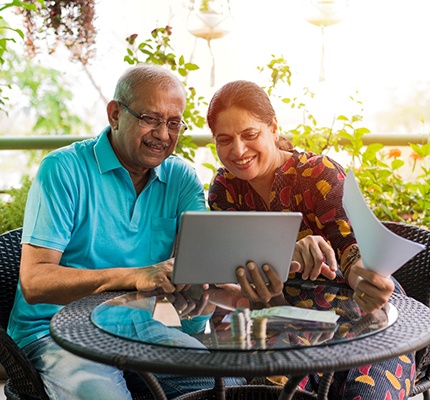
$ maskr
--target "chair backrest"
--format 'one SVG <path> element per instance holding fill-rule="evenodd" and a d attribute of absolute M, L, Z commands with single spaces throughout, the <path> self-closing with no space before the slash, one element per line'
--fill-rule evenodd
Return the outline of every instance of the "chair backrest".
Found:
<path fill-rule="evenodd" d="M 19 269 L 21 254 L 21 246 L 22 228 L 19 228 L 0 235 L 0 326 L 6 330 L 13 304 L 19 276 Z"/>
<path fill-rule="evenodd" d="M 5 392 L 10 398 L 19 399 L 48 399 L 40 376 L 24 354 L 12 339 L 6 332 L 7 326 L 14 301 L 19 275 L 19 270 L 21 255 L 21 247 L 22 227 L 0 235 L 0 362 L 5 368 L 8 378 L 5 388 Z"/>
<path fill-rule="evenodd" d="M 388 229 L 400 236 L 415 242 L 426 245 L 426 248 L 407 262 L 397 271 L 393 275 L 405 289 L 407 295 L 417 300 L 430 307 L 430 230 L 416 226 L 403 223 L 391 222 L 382 222 Z"/>
<path fill-rule="evenodd" d="M 412 258 L 393 274 L 394 278 L 402 285 L 408 296 L 418 300 L 430 308 L 430 230 L 416 226 L 403 223 L 393 222 L 383 222 L 384 226 L 400 236 L 418 243 L 424 244 L 426 248 Z M 430 373 L 430 346 L 418 351 L 416 355 L 417 370 L 423 371 L 427 370 L 427 377 Z"/>

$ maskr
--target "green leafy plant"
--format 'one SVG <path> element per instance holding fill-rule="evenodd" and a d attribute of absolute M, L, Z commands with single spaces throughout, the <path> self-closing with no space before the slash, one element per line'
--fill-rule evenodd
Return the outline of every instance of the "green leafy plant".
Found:
<path fill-rule="evenodd" d="M 132 65 L 140 63 L 150 63 L 165 66 L 176 72 L 182 77 L 187 93 L 186 109 L 183 116 L 185 121 L 191 130 L 198 128 L 203 128 L 205 124 L 205 120 L 200 111 L 201 107 L 207 104 L 203 96 L 199 96 L 195 88 L 186 86 L 186 79 L 189 73 L 198 69 L 197 65 L 186 61 L 183 55 L 177 57 L 170 43 L 173 28 L 166 26 L 153 29 L 149 38 L 138 44 L 136 42 L 138 34 L 133 34 L 127 38 L 128 47 L 124 61 Z M 190 161 L 194 160 L 196 150 L 198 146 L 193 141 L 191 136 L 185 134 L 180 136 L 178 144 L 175 151 Z"/>
<path fill-rule="evenodd" d="M 7 54 L 8 48 L 8 44 L 11 42 L 15 43 L 16 42 L 14 37 L 9 37 L 9 33 L 15 33 L 22 41 L 24 38 L 24 33 L 19 29 L 15 29 L 9 26 L 4 18 L 0 14 L 0 64 L 3 70 L 3 65 L 5 61 L 4 55 Z M 5 102 L 10 99 L 4 95 L 3 90 L 5 87 L 10 88 L 11 86 L 9 82 L 5 80 L 3 76 L 0 76 L 0 111 L 5 111 Z M 13 1 L 11 2 L 0 6 L 0 13 L 7 9 L 11 7 L 17 6 L 28 7 L 36 7 L 33 5 L 26 5 L 19 1 Z"/>
<path fill-rule="evenodd" d="M 291 71 L 289 65 L 283 57 L 272 56 L 271 62 L 264 66 L 259 68 L 260 72 L 269 72 L 269 85 L 266 89 L 271 96 L 280 99 L 282 103 L 301 114 L 303 122 L 290 129 L 281 129 L 282 134 L 286 135 L 295 147 L 321 154 L 332 152 L 347 154 L 349 160 L 345 166 L 346 170 L 353 169 L 355 175 L 366 200 L 376 217 L 382 220 L 402 221 L 423 226 L 430 226 L 430 169 L 428 165 L 430 158 L 430 135 L 425 143 L 417 144 L 410 144 L 405 153 L 410 152 L 411 165 L 407 166 L 401 151 L 396 148 L 387 148 L 380 143 L 373 143 L 367 146 L 363 142 L 363 137 L 371 132 L 363 124 L 363 104 L 357 97 L 358 93 L 350 98 L 358 111 L 349 116 L 341 113 L 333 117 L 333 123 L 330 127 L 320 124 L 308 108 L 307 100 L 312 99 L 314 95 L 308 88 L 304 88 L 301 96 L 285 96 L 285 92 L 291 92 Z"/>
<path fill-rule="evenodd" d="M 72 93 L 62 72 L 41 66 L 30 57 L 19 56 L 11 44 L 16 43 L 15 37 L 8 37 L 8 33 L 13 33 L 17 38 L 24 39 L 24 33 L 19 29 L 14 29 L 9 27 L 5 19 L 0 14 L 0 62 L 1 66 L 0 77 L 0 111 L 6 111 L 6 104 L 26 114 L 29 121 L 35 121 L 29 129 L 33 134 L 48 135 L 59 134 L 75 134 L 89 130 L 89 125 L 83 122 L 73 111 L 71 105 Z M 29 176 L 23 176 L 21 186 L 3 191 L 0 201 L 0 230 L 4 232 L 22 225 L 27 194 L 31 184 Z M 46 3 L 42 0 L 21 1 L 15 0 L 0 6 L 0 13 L 12 6 L 24 13 L 37 13 Z M 20 99 L 24 106 L 20 109 L 14 104 L 7 104 L 8 99 L 7 92 L 13 88 L 20 90 Z M 46 151 L 34 151 L 29 151 L 28 166 L 40 161 Z"/>
<path fill-rule="evenodd" d="M 8 231 L 22 226 L 23 222 L 25 206 L 27 197 L 32 181 L 27 175 L 22 178 L 20 187 L 10 189 L 5 192 L 6 200 L 0 200 L 0 233 Z"/>

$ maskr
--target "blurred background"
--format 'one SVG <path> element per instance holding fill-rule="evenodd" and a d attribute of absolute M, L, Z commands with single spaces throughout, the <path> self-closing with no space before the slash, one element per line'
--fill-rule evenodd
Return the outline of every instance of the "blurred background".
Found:
<path fill-rule="evenodd" d="M 0 137 L 43 135 L 97 135 L 107 123 L 105 110 L 119 76 L 130 64 L 123 59 L 140 54 L 139 45 L 146 41 L 157 42 L 151 35 L 153 29 L 170 27 L 169 50 L 178 57 L 183 56 L 184 62 L 198 65 L 199 69 L 191 71 L 185 78 L 188 87 L 193 87 L 203 100 L 196 105 L 201 116 L 205 116 L 207 102 L 215 90 L 227 82 L 236 79 L 248 79 L 268 88 L 274 60 L 280 60 L 288 66 L 289 84 L 283 87 L 281 95 L 300 107 L 302 97 L 308 93 L 306 103 L 319 125 L 330 126 L 339 115 L 354 113 L 358 104 L 363 123 L 371 133 L 388 137 L 422 135 L 428 139 L 430 106 L 430 2 L 426 0 L 169 0 L 128 0 L 56 1 L 29 0 L 14 3 L 50 6 L 48 17 L 29 19 L 28 14 L 16 11 L 22 7 L 0 7 L 2 25 L 22 30 L 23 38 L 14 31 L 0 29 L 1 35 L 8 38 L 0 78 L 3 100 L 0 104 Z M 0 191 L 19 185 L 23 174 L 33 174 L 41 157 L 33 153 L 2 149 L 0 153 Z M 303 120 L 303 115 L 285 107 L 285 102 L 274 100 L 279 119 L 285 130 L 291 129 Z M 199 149 L 194 160 L 204 182 L 208 182 L 213 172 L 200 166 L 207 157 L 207 150 Z M 66 16 L 66 3 L 75 3 L 75 9 L 69 9 L 68 18 L 75 19 L 71 33 L 58 23 Z M 192 135 L 209 134 L 206 125 L 193 126 Z M 79 28 L 91 34 L 82 41 L 71 41 L 69 36 L 80 36 Z"/>

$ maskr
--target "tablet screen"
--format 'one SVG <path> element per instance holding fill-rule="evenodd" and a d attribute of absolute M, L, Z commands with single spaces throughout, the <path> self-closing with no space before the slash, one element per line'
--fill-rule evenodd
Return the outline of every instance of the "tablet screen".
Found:
<path fill-rule="evenodd" d="M 260 268 L 266 262 L 273 267 L 284 282 L 287 280 L 291 261 L 303 214 L 296 212 L 238 212 L 234 211 L 204 212 L 199 212 L 186 212 L 182 216 L 173 271 L 172 282 L 176 284 L 231 283 L 237 283 L 236 272 L 237 266 L 244 266 L 249 261 L 254 261 Z"/>

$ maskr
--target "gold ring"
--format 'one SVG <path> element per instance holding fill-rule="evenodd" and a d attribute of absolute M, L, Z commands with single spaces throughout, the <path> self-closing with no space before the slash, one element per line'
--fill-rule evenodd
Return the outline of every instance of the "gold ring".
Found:
<path fill-rule="evenodd" d="M 364 299 L 365 295 L 365 292 L 362 292 L 359 297 L 361 298 L 359 299 Z"/>

